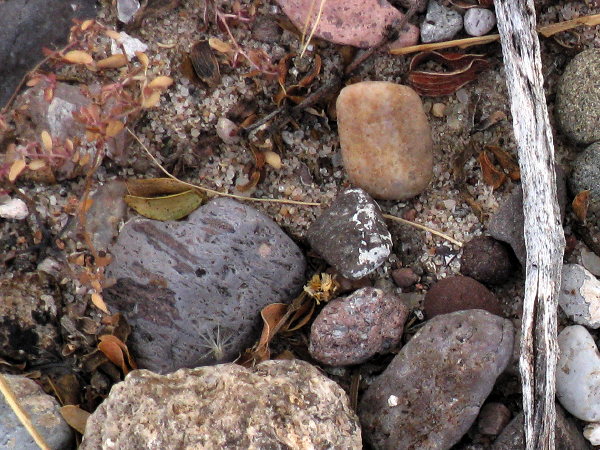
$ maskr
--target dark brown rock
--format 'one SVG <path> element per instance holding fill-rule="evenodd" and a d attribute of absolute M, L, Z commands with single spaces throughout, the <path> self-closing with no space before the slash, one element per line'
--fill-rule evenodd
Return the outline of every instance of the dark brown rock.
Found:
<path fill-rule="evenodd" d="M 400 351 L 383 373 L 369 386 L 359 405 L 359 415 L 366 440 L 375 449 L 448 449 L 458 442 L 475 421 L 481 406 L 490 393 L 498 377 L 506 368 L 512 353 L 514 330 L 511 322 L 481 310 L 468 310 L 436 317 L 426 323 Z"/>
<path fill-rule="evenodd" d="M 461 273 L 483 283 L 498 285 L 504 283 L 509 280 L 515 269 L 516 261 L 510 249 L 506 244 L 488 236 L 480 236 L 473 239 L 465 244 L 462 250 L 461 265 Z"/>
<path fill-rule="evenodd" d="M 329 302 L 319 314 L 313 323 L 311 330 L 309 351 L 314 358 L 327 365 L 338 366 L 357 364 L 361 363 L 378 353 L 386 353 L 398 347 L 402 336 L 403 326 L 409 311 L 399 298 L 375 288 L 363 288 L 344 298 L 338 298 Z"/>
<path fill-rule="evenodd" d="M 418 282 L 420 277 L 410 268 L 399 268 L 392 271 L 392 277 L 394 281 L 397 286 L 403 288 L 407 288 L 412 286 Z"/>
<path fill-rule="evenodd" d="M 504 404 L 496 402 L 492 402 L 484 405 L 481 409 L 478 418 L 478 429 L 480 433 L 487 435 L 498 435 L 510 421 L 511 416 L 511 412 Z"/>
<path fill-rule="evenodd" d="M 350 406 L 348 397 L 340 387 L 308 363 L 297 360 L 267 361 L 248 369 L 238 365 L 228 364 L 189 370 L 183 369 L 163 377 L 144 370 L 135 371 L 128 375 L 125 381 L 114 386 L 109 396 L 89 418 L 80 450 L 112 448 L 123 450 L 156 449 L 295 449 L 304 448 L 327 449 L 361 449 L 361 432 L 357 417 Z"/>
<path fill-rule="evenodd" d="M 305 261 L 301 250 L 271 219 L 249 206 L 230 199 L 221 198 L 212 201 L 195 211 L 184 221 L 160 222 L 138 217 L 126 223 L 111 251 L 114 258 L 107 271 L 107 276 L 115 278 L 118 283 L 104 292 L 108 307 L 121 311 L 132 326 L 131 347 L 141 367 L 165 373 L 180 368 L 233 360 L 257 339 L 261 331 L 260 310 L 269 303 L 288 302 L 301 290 L 305 280 Z"/>
<path fill-rule="evenodd" d="M 473 309 L 482 309 L 496 315 L 502 316 L 502 309 L 496 296 L 483 285 L 477 281 L 471 278 L 463 276 L 452 276 L 439 281 L 430 288 L 424 299 L 424 308 L 427 318 L 432 318 L 438 315 L 445 314 L 457 311 Z"/>

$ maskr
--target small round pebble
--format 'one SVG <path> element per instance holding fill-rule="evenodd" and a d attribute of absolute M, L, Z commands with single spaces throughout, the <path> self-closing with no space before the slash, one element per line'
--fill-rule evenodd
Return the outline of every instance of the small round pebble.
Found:
<path fill-rule="evenodd" d="M 424 299 L 424 308 L 427 318 L 430 319 L 436 316 L 462 310 L 479 309 L 485 310 L 495 315 L 502 316 L 502 310 L 498 298 L 482 284 L 472 278 L 463 276 L 452 276 L 439 281 L 431 287 Z"/>
<path fill-rule="evenodd" d="M 463 248 L 461 260 L 461 273 L 483 283 L 498 285 L 502 284 L 509 280 L 515 269 L 514 258 L 508 245 L 493 238 L 488 236 L 479 236 L 466 243 Z"/>
<path fill-rule="evenodd" d="M 559 126 L 566 135 L 578 144 L 583 145 L 588 145 L 596 141 L 600 141 L 600 49 L 589 49 L 578 54 L 567 66 L 558 84 L 555 108 Z"/>
<path fill-rule="evenodd" d="M 472 36 L 482 36 L 490 32 L 496 24 L 496 17 L 494 12 L 490 10 L 482 8 L 469 8 L 464 17 L 464 26 L 466 33 Z"/>
<path fill-rule="evenodd" d="M 392 271 L 392 277 L 395 283 L 398 287 L 405 288 L 411 287 L 419 281 L 419 276 L 410 268 L 399 268 Z"/>
<path fill-rule="evenodd" d="M 445 116 L 446 105 L 443 103 L 434 103 L 432 107 L 432 111 L 431 111 L 434 117 L 441 118 Z"/>
<path fill-rule="evenodd" d="M 450 40 L 463 28 L 463 18 L 458 12 L 444 6 L 435 0 L 431 0 L 428 5 L 427 13 L 424 21 L 421 27 L 421 39 L 423 43 L 440 42 Z"/>
<path fill-rule="evenodd" d="M 575 157 L 572 165 L 573 169 L 569 180 L 569 184 L 573 195 L 577 195 L 581 191 L 586 190 L 590 191 L 589 198 L 587 219 L 600 226 L 600 141 L 589 146 Z"/>
<path fill-rule="evenodd" d="M 511 417 L 511 412 L 504 404 L 496 402 L 492 402 L 484 405 L 481 409 L 478 418 L 478 428 L 480 433 L 486 435 L 499 435 L 510 421 Z"/>

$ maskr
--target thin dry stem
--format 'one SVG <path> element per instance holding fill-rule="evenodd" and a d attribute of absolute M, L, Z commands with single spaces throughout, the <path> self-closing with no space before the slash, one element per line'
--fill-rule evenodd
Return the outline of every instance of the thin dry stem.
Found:
<path fill-rule="evenodd" d="M 459 247 L 459 248 L 463 246 L 463 243 L 441 232 L 424 225 L 413 222 L 399 217 L 388 214 L 383 214 L 383 217 L 407 225 L 429 232 L 450 242 Z"/>
<path fill-rule="evenodd" d="M 320 4 L 318 13 L 310 33 L 308 37 L 305 42 L 304 40 L 306 36 L 305 34 L 308 27 L 308 23 L 310 22 L 310 17 L 312 14 L 313 7 L 316 0 L 313 0 L 307 19 L 302 35 L 302 49 L 300 54 L 300 58 L 302 58 L 312 39 L 321 20 L 322 14 L 325 4 L 328 0 L 320 0 Z"/>
<path fill-rule="evenodd" d="M 38 446 L 43 450 L 50 450 L 49 446 L 31 421 L 29 417 L 19 402 L 3 374 L 0 374 L 0 390 L 7 403 Z"/>

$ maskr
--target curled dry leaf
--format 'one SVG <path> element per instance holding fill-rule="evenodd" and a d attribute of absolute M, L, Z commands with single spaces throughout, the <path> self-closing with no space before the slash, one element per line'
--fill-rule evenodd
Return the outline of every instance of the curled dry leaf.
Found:
<path fill-rule="evenodd" d="M 420 95 L 432 97 L 450 95 L 471 81 L 475 80 L 479 74 L 488 68 L 489 64 L 484 55 L 476 54 L 442 53 L 435 51 L 430 51 L 426 52 L 422 52 L 414 56 L 410 63 L 408 77 L 408 82 Z M 442 66 L 452 70 L 443 72 L 438 72 L 415 70 L 418 66 L 430 60 L 437 62 Z"/>
<path fill-rule="evenodd" d="M 116 336 L 107 334 L 99 337 L 98 349 L 114 364 L 122 370 L 125 375 L 132 369 L 136 369 L 137 365 L 132 358 L 127 346 Z"/>
<path fill-rule="evenodd" d="M 494 189 L 499 188 L 506 180 L 506 175 L 501 171 L 494 166 L 489 159 L 486 151 L 485 150 L 480 153 L 478 160 L 481 166 L 483 178 L 484 182 L 489 185 Z"/>
<path fill-rule="evenodd" d="M 93 57 L 88 53 L 81 50 L 71 50 L 61 57 L 62 59 L 67 62 L 74 64 L 83 64 L 87 65 L 93 63 Z"/>
<path fill-rule="evenodd" d="M 173 80 L 171 77 L 165 76 L 158 76 L 149 83 L 148 86 L 151 89 L 158 89 L 163 90 L 167 88 L 173 84 Z"/>
<path fill-rule="evenodd" d="M 141 104 L 142 108 L 149 109 L 159 104 L 161 92 L 158 90 L 153 90 L 148 93 L 148 95 L 144 95 Z"/>
<path fill-rule="evenodd" d="M 95 292 L 91 294 L 91 298 L 92 302 L 96 307 L 102 311 L 107 314 L 109 314 L 109 312 L 108 308 L 101 295 Z"/>
<path fill-rule="evenodd" d="M 190 189 L 184 192 L 172 195 L 168 195 L 159 197 L 142 197 L 126 195 L 124 199 L 126 203 L 140 214 L 150 219 L 163 221 L 176 220 L 180 219 L 188 215 L 200 206 L 206 197 L 198 191 Z"/>
<path fill-rule="evenodd" d="M 115 54 L 101 60 L 96 63 L 96 69 L 113 69 L 122 67 L 127 65 L 128 63 L 127 57 L 124 54 L 120 53 L 119 54 Z"/>
<path fill-rule="evenodd" d="M 122 131 L 124 127 L 124 125 L 121 121 L 117 120 L 110 120 L 107 125 L 106 130 L 106 135 L 111 138 L 114 137 Z"/>
<path fill-rule="evenodd" d="M 512 156 L 507 152 L 500 147 L 496 146 L 488 145 L 485 149 L 492 151 L 497 160 L 508 176 L 511 180 L 516 181 L 520 180 L 520 170 L 519 166 Z"/>
<path fill-rule="evenodd" d="M 166 178 L 138 179 L 134 179 L 126 181 L 127 188 L 130 195 L 142 197 L 154 197 L 181 193 L 190 189 L 188 186 L 174 179 L 164 177 Z"/>
<path fill-rule="evenodd" d="M 91 414 L 88 412 L 75 405 L 66 405 L 60 408 L 60 413 L 63 418 L 67 423 L 71 427 L 81 434 L 84 434 L 86 424 L 88 419 Z"/>
<path fill-rule="evenodd" d="M 8 177 L 9 181 L 14 182 L 16 179 L 26 167 L 27 165 L 26 161 L 22 159 L 16 159 L 12 164 L 9 171 Z"/>
<path fill-rule="evenodd" d="M 572 203 L 572 207 L 575 214 L 578 220 L 583 223 L 586 219 L 588 210 L 589 203 L 589 199 L 590 191 L 588 190 L 583 190 L 576 195 Z"/>

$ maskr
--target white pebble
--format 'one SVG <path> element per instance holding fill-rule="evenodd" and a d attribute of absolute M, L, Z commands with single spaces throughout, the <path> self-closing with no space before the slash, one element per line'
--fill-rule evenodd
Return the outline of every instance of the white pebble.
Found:
<path fill-rule="evenodd" d="M 583 435 L 591 444 L 595 446 L 600 445 L 600 423 L 591 423 L 584 427 Z"/>
<path fill-rule="evenodd" d="M 124 32 L 120 32 L 120 42 L 125 50 L 125 54 L 130 61 L 135 55 L 135 51 L 144 52 L 148 49 L 147 45 L 138 39 L 130 36 Z M 113 39 L 111 42 L 111 54 L 123 54 L 121 49 Z"/>
<path fill-rule="evenodd" d="M 490 32 L 494 27 L 496 23 L 496 17 L 493 11 L 481 8 L 469 8 L 464 17 L 464 28 L 468 35 L 475 36 L 482 36 Z"/>
<path fill-rule="evenodd" d="M 22 200 L 14 198 L 16 199 L 11 199 L 1 205 L 0 206 L 0 217 L 6 219 L 12 219 L 21 220 L 27 217 L 29 213 L 28 209 L 25 203 Z"/>

